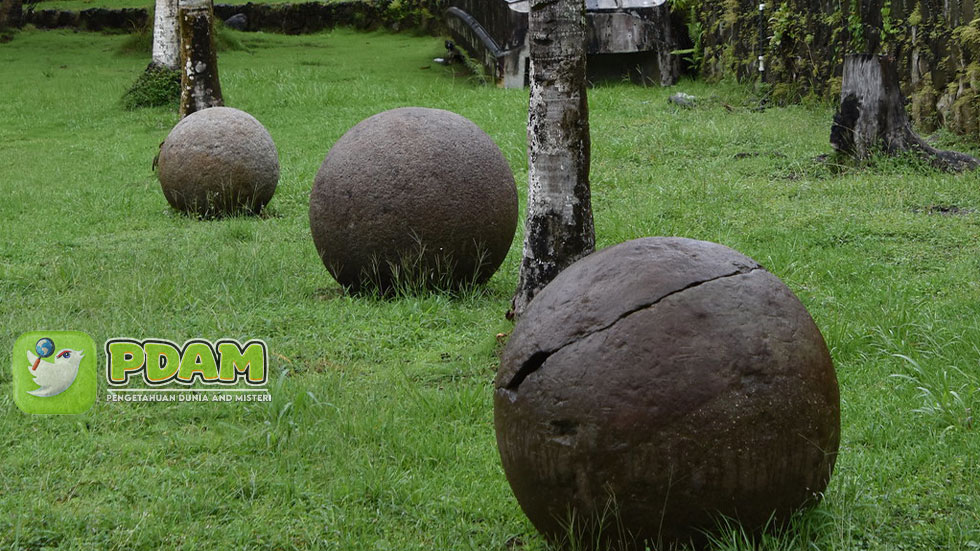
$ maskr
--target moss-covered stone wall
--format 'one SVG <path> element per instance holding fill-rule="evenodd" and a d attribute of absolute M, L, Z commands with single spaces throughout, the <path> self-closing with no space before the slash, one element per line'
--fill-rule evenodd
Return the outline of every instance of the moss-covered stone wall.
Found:
<path fill-rule="evenodd" d="M 764 55 L 766 70 L 763 77 L 771 87 L 773 101 L 781 103 L 795 101 L 807 96 L 832 99 L 839 95 L 843 57 L 849 53 L 880 53 L 894 56 L 898 62 L 905 95 L 911 99 L 909 111 L 920 130 L 928 132 L 941 126 L 980 140 L 980 24 L 974 0 L 797 0 L 767 1 L 760 15 L 759 2 L 754 0 L 702 0 L 697 3 L 695 14 L 701 26 L 702 74 L 707 80 L 733 77 L 743 81 L 760 78 L 758 55 Z"/>
<path fill-rule="evenodd" d="M 361 29 L 385 27 L 395 30 L 416 29 L 434 33 L 442 32 L 442 12 L 446 0 L 347 0 L 335 2 L 258 3 L 226 4 L 216 1 L 214 7 L 216 16 L 223 20 L 239 13 L 246 15 L 248 31 L 282 32 L 292 34 L 315 32 L 337 26 L 349 26 Z M 152 19 L 147 9 L 108 9 L 94 8 L 80 11 L 66 10 L 31 10 L 26 13 L 25 22 L 40 28 L 70 27 L 84 30 L 103 31 L 130 31 L 152 25 Z"/>

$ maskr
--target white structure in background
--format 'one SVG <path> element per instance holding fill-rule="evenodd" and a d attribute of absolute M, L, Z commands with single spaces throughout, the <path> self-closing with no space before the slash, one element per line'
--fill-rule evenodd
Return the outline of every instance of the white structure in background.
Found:
<path fill-rule="evenodd" d="M 586 0 L 588 24 L 587 43 L 590 76 L 620 76 L 628 72 L 636 80 L 662 85 L 673 85 L 679 77 L 680 63 L 679 57 L 670 53 L 680 48 L 671 26 L 669 7 L 664 0 Z M 494 81 L 501 87 L 516 88 L 528 85 L 528 49 L 527 34 L 529 5 L 528 0 L 452 0 L 446 12 L 446 21 L 454 40 L 484 66 Z"/>

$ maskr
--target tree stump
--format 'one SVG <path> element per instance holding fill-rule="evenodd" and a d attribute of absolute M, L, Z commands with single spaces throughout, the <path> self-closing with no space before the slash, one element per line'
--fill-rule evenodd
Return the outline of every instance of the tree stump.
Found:
<path fill-rule="evenodd" d="M 891 57 L 868 54 L 852 54 L 845 57 L 840 109 L 835 115 L 830 137 L 831 145 L 839 152 L 861 160 L 866 160 L 877 152 L 893 155 L 909 152 L 918 154 L 942 170 L 953 171 L 971 170 L 980 167 L 980 160 L 960 152 L 939 150 L 929 145 L 913 131 L 905 109 L 906 100 L 901 92 L 895 59 Z"/>
<path fill-rule="evenodd" d="M 0 0 L 0 30 L 8 28 L 13 28 L 20 27 L 23 22 L 23 15 L 22 0 Z"/>
<path fill-rule="evenodd" d="M 224 105 L 219 81 L 213 22 L 214 18 L 212 0 L 180 0 L 178 7 L 178 21 L 180 42 L 181 97 L 179 113 L 181 118 L 199 110 Z"/>
<path fill-rule="evenodd" d="M 586 85 L 586 27 L 585 4 L 582 0 L 530 0 L 528 40 L 531 66 L 528 136 L 529 177 L 524 246 L 518 286 L 509 317 L 519 317 L 536 293 L 565 268 L 594 250 L 595 241 L 589 184 L 590 142 Z"/>

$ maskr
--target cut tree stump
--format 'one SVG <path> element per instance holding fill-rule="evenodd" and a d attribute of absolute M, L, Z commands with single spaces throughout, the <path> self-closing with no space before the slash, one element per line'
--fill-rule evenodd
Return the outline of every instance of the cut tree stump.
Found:
<path fill-rule="evenodd" d="M 0 30 L 11 28 L 19 28 L 23 23 L 23 4 L 22 0 L 0 0 Z"/>
<path fill-rule="evenodd" d="M 211 0 L 180 0 L 178 7 L 178 20 L 180 44 L 181 96 L 179 114 L 181 118 L 206 108 L 224 105 L 218 76 L 217 57 L 214 39 L 213 6 Z"/>
<path fill-rule="evenodd" d="M 962 153 L 937 149 L 929 145 L 913 131 L 905 109 L 906 98 L 901 93 L 895 61 L 893 57 L 868 54 L 852 54 L 845 57 L 840 107 L 834 118 L 830 139 L 835 150 L 860 160 L 866 160 L 876 153 L 896 155 L 908 152 L 916 153 L 938 168 L 953 172 L 977 169 L 980 165 L 980 160 Z"/>

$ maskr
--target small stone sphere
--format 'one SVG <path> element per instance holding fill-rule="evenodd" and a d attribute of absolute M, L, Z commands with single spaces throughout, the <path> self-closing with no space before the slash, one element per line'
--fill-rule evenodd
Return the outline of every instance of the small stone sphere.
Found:
<path fill-rule="evenodd" d="M 158 175 L 165 195 L 171 206 L 182 211 L 206 217 L 240 213 L 258 214 L 273 196 L 279 179 L 279 164 L 277 150 L 269 133 L 260 122 L 246 112 L 226 107 L 213 107 L 195 112 L 182 119 L 170 132 L 160 150 Z"/>
<path fill-rule="evenodd" d="M 534 298 L 516 326 L 505 349 L 495 384 L 494 412 L 497 441 L 505 473 L 519 503 L 536 528 L 556 543 L 569 536 L 569 519 L 574 515 L 575 534 L 586 548 L 596 541 L 643 550 L 643 542 L 704 544 L 705 534 L 717 529 L 720 514 L 737 520 L 752 534 L 785 522 L 795 511 L 818 502 L 830 479 L 839 445 L 840 403 L 835 371 L 824 339 L 803 305 L 784 283 L 746 256 L 722 245 L 681 238 L 643 238 L 611 247 L 580 260 L 561 273 Z"/>
<path fill-rule="evenodd" d="M 443 110 L 412 107 L 386 111 L 363 120 L 340 138 L 328 153 L 317 174 L 311 194 L 309 215 L 313 240 L 320 257 L 332 276 L 349 291 L 371 290 L 384 294 L 402 284 L 406 289 L 433 288 L 445 289 L 486 282 L 502 263 L 513 241 L 518 215 L 517 194 L 512 171 L 494 141 L 474 123 L 457 114 Z"/>

